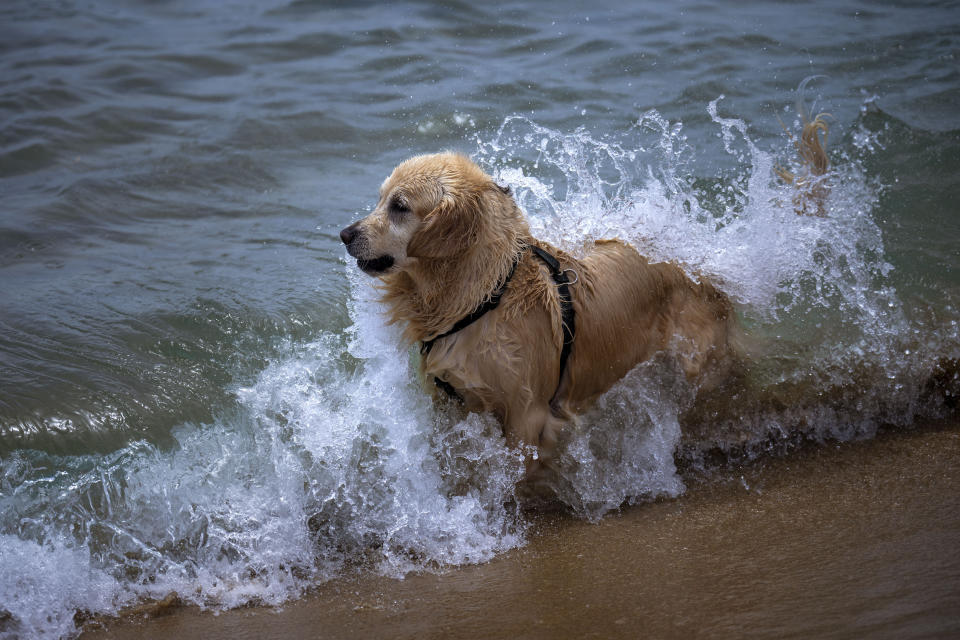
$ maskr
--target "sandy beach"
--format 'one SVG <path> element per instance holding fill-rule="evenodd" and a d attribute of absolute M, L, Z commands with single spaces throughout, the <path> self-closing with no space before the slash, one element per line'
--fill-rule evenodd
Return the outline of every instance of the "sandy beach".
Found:
<path fill-rule="evenodd" d="M 760 460 L 746 467 L 719 470 L 709 482 L 693 481 L 683 497 L 632 507 L 593 524 L 558 515 L 540 517 L 524 547 L 483 564 L 393 579 L 367 575 L 340 578 L 279 610 L 257 607 L 218 613 L 180 607 L 156 618 L 137 613 L 83 633 L 84 640 L 139 638 L 475 638 L 638 637 L 661 638 L 891 638 L 956 637 L 960 630 L 960 425 L 954 420 L 904 432 L 885 433 L 870 441 L 812 446 L 782 458 Z"/>

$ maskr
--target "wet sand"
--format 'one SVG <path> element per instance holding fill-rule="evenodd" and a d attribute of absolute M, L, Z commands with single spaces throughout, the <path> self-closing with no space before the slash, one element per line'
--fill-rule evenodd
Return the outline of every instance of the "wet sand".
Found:
<path fill-rule="evenodd" d="M 561 516 L 544 516 L 531 532 L 529 544 L 482 565 L 447 570 L 441 575 L 415 575 L 399 580 L 370 576 L 338 579 L 280 610 L 251 608 L 218 614 L 182 607 L 163 617 L 129 616 L 83 634 L 84 640 L 138 638 L 230 639 L 259 638 L 815 638 L 960 638 L 960 423 L 953 421 L 907 432 L 886 433 L 870 441 L 808 448 L 782 458 L 762 460 L 742 469 L 725 469 L 708 483 L 693 483 L 682 498 L 633 507 L 593 524 Z"/>

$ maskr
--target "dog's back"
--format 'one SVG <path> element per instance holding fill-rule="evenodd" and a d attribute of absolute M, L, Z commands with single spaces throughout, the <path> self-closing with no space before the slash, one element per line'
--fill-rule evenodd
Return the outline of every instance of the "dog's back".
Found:
<path fill-rule="evenodd" d="M 634 367 L 657 353 L 666 351 L 676 354 L 688 379 L 697 384 L 711 384 L 722 371 L 731 354 L 735 317 L 730 301 L 706 280 L 695 283 L 676 265 L 665 263 L 651 264 L 630 246 L 615 240 L 599 241 L 590 253 L 579 262 L 579 281 L 574 288 L 574 301 L 577 320 L 577 337 L 558 396 L 572 412 L 581 411 Z"/>

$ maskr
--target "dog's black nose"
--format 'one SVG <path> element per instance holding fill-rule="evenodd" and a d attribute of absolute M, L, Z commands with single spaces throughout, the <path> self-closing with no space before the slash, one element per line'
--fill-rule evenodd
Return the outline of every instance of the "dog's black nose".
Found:
<path fill-rule="evenodd" d="M 347 227 L 342 230 L 339 235 L 342 241 L 345 245 L 350 245 L 356 237 L 357 233 L 357 224 L 355 223 Z"/>

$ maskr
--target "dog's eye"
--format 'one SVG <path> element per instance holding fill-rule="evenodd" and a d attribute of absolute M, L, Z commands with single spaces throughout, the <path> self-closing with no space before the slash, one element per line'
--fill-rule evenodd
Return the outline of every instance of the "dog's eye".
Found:
<path fill-rule="evenodd" d="M 410 209 L 406 203 L 402 200 L 398 198 L 396 198 L 391 201 L 390 206 L 391 213 L 395 213 L 400 215 L 404 215 L 410 212 Z"/>

